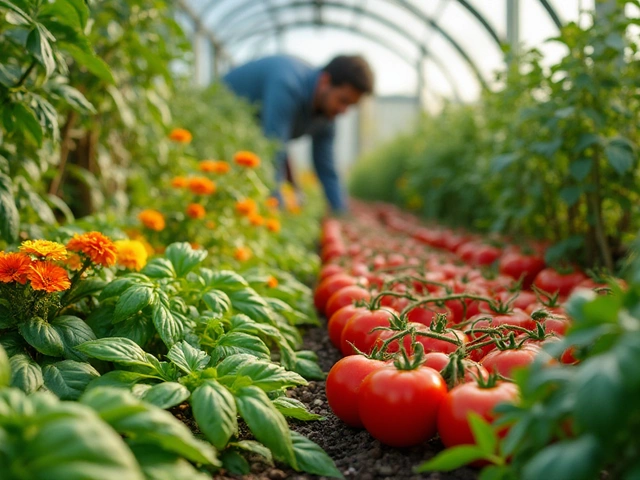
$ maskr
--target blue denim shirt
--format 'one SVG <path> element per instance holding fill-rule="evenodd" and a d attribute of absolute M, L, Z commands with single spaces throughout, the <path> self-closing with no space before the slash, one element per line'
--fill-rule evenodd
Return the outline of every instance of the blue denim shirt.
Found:
<path fill-rule="evenodd" d="M 285 55 L 276 55 L 249 62 L 232 70 L 225 75 L 222 80 L 234 93 L 259 106 L 259 117 L 264 133 L 268 137 L 280 140 L 284 146 L 276 157 L 277 183 L 283 182 L 285 171 L 284 167 L 286 156 L 285 143 L 308 133 L 312 138 L 312 150 L 313 164 L 333 211 L 343 211 L 346 206 L 345 198 L 335 166 L 333 146 L 335 134 L 335 123 L 313 110 L 313 99 L 316 85 L 321 71 L 294 57 Z"/>

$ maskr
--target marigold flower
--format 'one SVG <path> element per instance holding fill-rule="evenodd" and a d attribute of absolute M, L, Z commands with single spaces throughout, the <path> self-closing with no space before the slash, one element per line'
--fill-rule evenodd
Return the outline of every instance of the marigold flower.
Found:
<path fill-rule="evenodd" d="M 275 197 L 270 197 L 265 201 L 265 205 L 269 208 L 272 209 L 276 209 L 279 205 L 279 200 Z"/>
<path fill-rule="evenodd" d="M 249 168 L 257 168 L 260 164 L 260 159 L 255 153 L 248 151 L 240 151 L 235 154 L 233 159 L 235 163 L 241 166 Z"/>
<path fill-rule="evenodd" d="M 263 217 L 259 214 L 256 212 L 252 212 L 248 217 L 249 220 L 252 225 L 256 226 L 260 226 L 264 225 L 265 221 L 264 217 Z"/>
<path fill-rule="evenodd" d="M 75 233 L 73 237 L 66 245 L 67 249 L 74 252 L 80 252 L 90 259 L 93 263 L 107 267 L 115 264 L 117 257 L 117 249 L 113 241 L 101 233 L 96 231 L 92 231 L 80 235 Z"/>
<path fill-rule="evenodd" d="M 196 242 L 189 242 L 190 245 L 193 250 L 200 250 L 202 248 L 201 245 Z"/>
<path fill-rule="evenodd" d="M 244 215 L 249 215 L 257 211 L 257 204 L 253 199 L 247 198 L 236 202 L 235 208 L 238 213 Z"/>
<path fill-rule="evenodd" d="M 22 253 L 15 253 L 2 253 L 0 256 L 0 282 L 6 283 L 17 282 L 21 284 L 25 284 L 27 280 L 27 275 L 32 261 L 30 257 Z"/>
<path fill-rule="evenodd" d="M 152 230 L 158 231 L 162 231 L 166 225 L 164 217 L 161 213 L 155 210 L 150 209 L 146 209 L 139 213 L 138 218 L 142 223 L 146 227 Z"/>
<path fill-rule="evenodd" d="M 175 188 L 184 188 L 188 186 L 188 179 L 184 177 L 179 176 L 175 177 L 171 180 L 171 186 Z"/>
<path fill-rule="evenodd" d="M 265 224 L 267 229 L 272 232 L 276 233 L 280 232 L 281 229 L 281 225 L 279 220 L 274 218 L 270 218 L 266 220 Z"/>
<path fill-rule="evenodd" d="M 170 132 L 169 137 L 171 140 L 180 143 L 189 144 L 192 140 L 192 134 L 188 130 L 181 128 L 175 128 Z"/>
<path fill-rule="evenodd" d="M 249 248 L 244 246 L 240 246 L 235 249 L 234 254 L 234 258 L 240 262 L 244 262 L 248 260 L 252 257 L 252 253 L 250 249 Z"/>
<path fill-rule="evenodd" d="M 187 216 L 193 219 L 201 219 L 206 215 L 206 211 L 204 207 L 200 204 L 192 203 L 187 206 L 186 211 Z"/>
<path fill-rule="evenodd" d="M 146 265 L 148 256 L 147 249 L 143 243 L 137 240 L 119 240 L 115 242 L 117 249 L 117 263 L 119 265 L 132 270 L 139 271 Z"/>
<path fill-rule="evenodd" d="M 204 160 L 199 163 L 199 169 L 204 172 L 216 173 L 220 174 L 224 174 L 230 171 L 230 166 L 227 162 L 223 161 L 209 160 Z"/>
<path fill-rule="evenodd" d="M 274 276 L 270 275 L 266 283 L 269 288 L 273 288 L 277 287 L 279 283 L 277 279 Z"/>
<path fill-rule="evenodd" d="M 149 257 L 155 253 L 154 249 L 141 232 L 135 229 L 126 229 L 125 232 L 130 240 L 136 240 L 143 244 Z"/>
<path fill-rule="evenodd" d="M 215 228 L 216 226 L 216 222 L 212 220 L 210 220 L 205 223 L 206 228 L 211 229 Z"/>
<path fill-rule="evenodd" d="M 189 180 L 188 188 L 195 194 L 198 195 L 207 195 L 215 193 L 216 189 L 216 184 L 207 178 L 203 177 L 195 177 L 190 179 Z"/>
<path fill-rule="evenodd" d="M 70 270 L 72 270 L 76 271 L 81 269 L 83 265 L 83 262 L 81 257 L 77 254 L 73 254 L 68 258 L 64 261 L 64 265 Z"/>
<path fill-rule="evenodd" d="M 19 248 L 21 252 L 27 255 L 31 255 L 39 258 L 54 261 L 64 260 L 69 255 L 64 245 L 57 242 L 39 239 L 41 240 L 28 240 L 23 242 Z"/>
<path fill-rule="evenodd" d="M 29 268 L 28 278 L 31 283 L 31 287 L 35 290 L 43 290 L 50 293 L 66 290 L 70 288 L 71 284 L 67 271 L 63 268 L 50 262 L 44 261 L 36 261 L 31 264 Z"/>

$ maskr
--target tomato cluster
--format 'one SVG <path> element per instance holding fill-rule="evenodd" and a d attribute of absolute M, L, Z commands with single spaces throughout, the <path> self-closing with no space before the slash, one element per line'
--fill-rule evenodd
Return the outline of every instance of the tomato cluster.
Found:
<path fill-rule="evenodd" d="M 496 403 L 517 399 L 517 389 L 511 381 L 514 369 L 530 364 L 536 357 L 545 362 L 577 362 L 570 349 L 554 359 L 542 349 L 545 344 L 559 341 L 571 324 L 561 304 L 577 287 L 601 288 L 607 285 L 594 282 L 578 269 L 560 271 L 544 265 L 544 244 L 516 246 L 499 239 L 484 239 L 478 236 L 446 229 L 421 226 L 416 218 L 387 205 L 367 206 L 356 204 L 356 219 L 348 223 L 335 219 L 324 220 L 321 241 L 322 268 L 314 295 L 315 306 L 328 320 L 328 335 L 344 356 L 328 373 L 326 388 L 329 405 L 337 416 L 352 427 L 363 427 L 383 443 L 399 447 L 419 444 L 438 433 L 445 446 L 473 443 L 468 417 L 470 410 L 492 422 Z"/>

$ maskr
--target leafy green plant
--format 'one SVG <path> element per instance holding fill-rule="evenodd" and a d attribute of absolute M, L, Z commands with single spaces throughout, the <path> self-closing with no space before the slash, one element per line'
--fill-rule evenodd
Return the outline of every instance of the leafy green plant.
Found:
<path fill-rule="evenodd" d="M 301 403 L 281 395 L 286 388 L 307 384 L 302 377 L 264 359 L 245 353 L 233 353 L 220 361 L 184 341 L 174 344 L 165 357 L 169 361 L 160 361 L 129 339 L 113 337 L 89 341 L 78 348 L 83 352 L 94 358 L 115 363 L 128 369 L 108 372 L 91 384 L 89 388 L 107 385 L 129 388 L 136 384 L 135 391 L 145 400 L 167 409 L 188 400 L 197 425 L 210 442 L 220 450 L 230 448 L 233 453 L 246 448 L 263 455 L 265 450 L 256 445 L 239 442 L 238 414 L 242 418 L 256 439 L 269 449 L 275 458 L 297 469 L 328 476 L 341 476 L 329 457 L 311 441 L 290 432 L 284 415 L 304 420 L 317 419 Z M 226 457 L 243 473 L 249 473 L 249 465 L 234 454 Z"/>

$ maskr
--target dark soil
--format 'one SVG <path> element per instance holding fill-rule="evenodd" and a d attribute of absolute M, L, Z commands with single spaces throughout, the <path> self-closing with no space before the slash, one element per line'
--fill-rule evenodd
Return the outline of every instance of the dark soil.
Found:
<path fill-rule="evenodd" d="M 289 396 L 296 398 L 306 404 L 309 410 L 326 418 L 322 421 L 308 422 L 289 420 L 290 427 L 318 444 L 333 458 L 337 466 L 347 479 L 360 480 L 424 479 L 435 480 L 477 480 L 479 471 L 469 468 L 464 468 L 448 473 L 434 473 L 414 474 L 411 468 L 431 458 L 443 449 L 441 442 L 436 438 L 415 447 L 401 449 L 385 446 L 370 436 L 365 430 L 355 429 L 347 426 L 334 416 L 328 405 L 325 393 L 325 383 L 321 381 L 312 381 L 306 386 L 289 391 Z M 304 349 L 315 351 L 319 357 L 319 363 L 324 372 L 328 372 L 333 364 L 341 358 L 340 352 L 331 344 L 325 327 L 319 327 L 307 330 L 304 339 Z M 307 474 L 302 474 L 282 465 L 272 468 L 260 463 L 252 463 L 252 474 L 243 476 L 223 475 L 214 476 L 216 480 L 236 479 L 253 480 L 278 480 L 282 479 L 303 480 L 325 478 Z"/>

